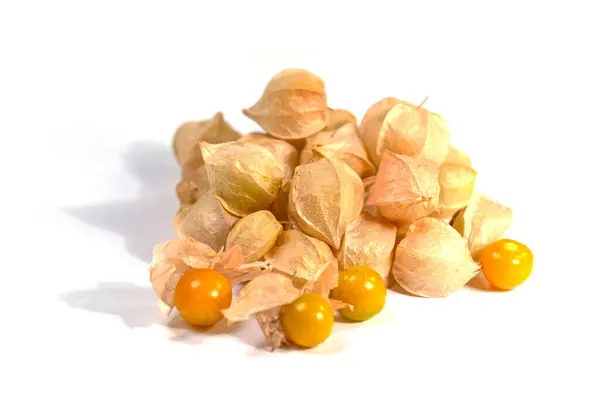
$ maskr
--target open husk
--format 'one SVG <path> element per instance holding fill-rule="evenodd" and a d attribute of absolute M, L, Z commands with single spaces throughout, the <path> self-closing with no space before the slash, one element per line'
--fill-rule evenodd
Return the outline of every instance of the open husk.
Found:
<path fill-rule="evenodd" d="M 215 198 L 213 193 L 209 191 L 203 194 L 200 198 L 189 210 L 183 209 L 184 215 L 175 219 L 175 229 L 179 237 L 184 238 L 192 238 L 209 246 L 215 251 L 219 251 L 226 243 L 227 237 L 231 229 L 240 218 L 227 212 Z"/>
<path fill-rule="evenodd" d="M 194 121 L 186 122 L 179 126 L 174 135 L 173 142 L 173 147 L 176 158 L 181 165 L 188 165 L 191 167 L 196 167 L 202 164 L 202 158 L 198 142 L 203 141 L 214 144 L 237 140 L 241 135 L 229 125 L 225 120 L 222 113 L 218 112 L 210 120 Z"/>
<path fill-rule="evenodd" d="M 348 123 L 334 130 L 320 132 L 308 138 L 305 146 L 300 156 L 300 164 L 306 164 L 320 159 L 324 157 L 333 158 L 337 159 L 346 163 L 361 177 L 373 174 L 375 170 L 373 164 L 369 161 L 367 153 L 357 132 L 357 126 L 353 123 Z"/>
<path fill-rule="evenodd" d="M 364 192 L 362 182 L 356 173 L 346 164 L 334 159 L 324 158 L 315 162 L 297 167 L 292 181 L 292 186 L 289 198 L 288 214 L 293 223 L 306 234 L 324 241 L 335 248 L 339 249 L 346 226 L 360 214 L 364 200 Z"/>
<path fill-rule="evenodd" d="M 348 123 L 351 123 L 357 125 L 357 120 L 355 116 L 349 111 L 344 109 L 333 109 L 329 108 L 329 119 L 328 124 L 325 129 L 328 131 L 335 130 L 339 128 Z"/>
<path fill-rule="evenodd" d="M 439 204 L 439 212 L 435 216 L 443 218 L 452 216 L 460 209 L 465 207 L 473 194 L 477 173 L 476 171 L 469 167 L 455 164 L 444 164 L 440 167 L 439 182 L 440 187 Z"/>
<path fill-rule="evenodd" d="M 342 271 L 353 266 L 366 266 L 371 268 L 378 272 L 387 284 L 390 273 L 394 254 L 394 250 L 396 239 L 396 226 L 388 222 L 382 218 L 376 218 L 364 212 L 348 226 L 338 255 L 339 266 Z"/>
<path fill-rule="evenodd" d="M 458 212 L 453 220 L 452 225 L 466 240 L 468 247 L 473 258 L 478 261 L 481 255 L 482 250 L 489 244 L 501 238 L 511 225 L 512 221 L 512 209 L 502 205 L 494 201 L 480 193 L 475 193 L 465 208 Z"/>
<path fill-rule="evenodd" d="M 444 161 L 443 164 L 448 164 L 461 165 L 465 167 L 471 167 L 472 165 L 471 159 L 468 156 L 468 155 L 457 148 L 452 146 L 449 146 L 448 152 Z"/>
<path fill-rule="evenodd" d="M 393 107 L 402 101 L 393 97 L 387 97 L 375 103 L 368 109 L 363 118 L 359 127 L 359 135 L 362 140 L 371 161 L 375 163 L 375 165 L 379 165 L 382 154 L 382 150 L 379 145 L 380 137 L 380 132 L 384 121 L 388 113 Z"/>
<path fill-rule="evenodd" d="M 226 249 L 238 246 L 241 248 L 246 263 L 249 263 L 260 260 L 265 254 L 273 248 L 279 236 L 283 231 L 283 227 L 276 219 L 270 211 L 262 210 L 246 216 L 239 220 L 233 227 L 228 235 L 226 243 Z"/>
<path fill-rule="evenodd" d="M 253 120 L 271 135 L 281 139 L 301 139 L 312 135 L 320 131 L 327 126 L 329 115 L 324 83 L 322 79 L 308 71 L 301 69 L 286 69 L 275 75 L 267 85 L 260 99 L 252 107 L 243 110 L 244 114 Z"/>
<path fill-rule="evenodd" d="M 262 146 L 253 143 L 231 142 L 213 145 L 201 141 L 200 146 L 211 188 L 217 199 L 226 210 L 237 216 L 244 216 L 253 212 L 268 208 L 275 199 L 282 183 L 283 175 L 283 170 L 276 158 L 271 152 Z"/>
<path fill-rule="evenodd" d="M 240 142 L 248 142 L 257 144 L 264 147 L 270 151 L 275 157 L 284 171 L 282 186 L 284 185 L 292 179 L 295 167 L 298 165 L 299 155 L 297 149 L 292 145 L 282 140 L 275 139 L 264 134 L 250 133 L 239 139 Z"/>
<path fill-rule="evenodd" d="M 418 218 L 430 215 L 438 211 L 438 204 L 440 188 L 438 181 L 439 173 L 439 167 L 430 161 L 416 159 L 406 156 L 402 156 L 386 151 L 383 155 L 381 163 L 375 182 L 371 188 L 367 205 L 375 205 L 383 216 L 390 220 L 400 222 L 404 224 L 412 222 Z"/>
<path fill-rule="evenodd" d="M 479 272 L 480 268 L 472 259 L 465 241 L 455 229 L 445 222 L 431 217 L 424 217 L 413 222 L 405 236 L 397 246 L 392 269 L 393 276 L 400 286 L 410 293 L 424 297 L 445 297 L 453 293 L 465 284 Z"/>
<path fill-rule="evenodd" d="M 210 185 L 205 166 L 201 164 L 201 166 L 194 168 L 184 166 L 182 169 L 182 177 L 176 186 L 176 192 L 181 204 L 183 205 L 188 204 L 193 204 L 206 192 L 210 190 Z"/>

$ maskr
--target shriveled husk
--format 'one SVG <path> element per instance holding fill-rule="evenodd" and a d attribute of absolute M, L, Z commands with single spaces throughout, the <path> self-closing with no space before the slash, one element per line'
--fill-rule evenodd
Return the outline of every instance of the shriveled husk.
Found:
<path fill-rule="evenodd" d="M 386 151 L 383 155 L 381 163 L 375 182 L 371 188 L 368 205 L 375 205 L 383 216 L 390 220 L 400 222 L 404 224 L 409 223 L 421 217 L 430 215 L 438 211 L 438 204 L 440 189 L 438 181 L 439 173 L 439 167 L 432 162 L 399 155 Z"/>
<path fill-rule="evenodd" d="M 445 222 L 431 217 L 424 217 L 413 222 L 405 236 L 399 243 L 396 250 L 392 271 L 394 277 L 400 286 L 410 293 L 424 297 L 445 297 L 455 292 L 477 274 L 480 268 L 472 259 L 465 241 L 455 229 Z"/>
<path fill-rule="evenodd" d="M 440 167 L 439 182 L 440 187 L 439 204 L 439 211 L 435 216 L 443 218 L 452 216 L 460 209 L 465 207 L 473 194 L 477 173 L 476 171 L 469 167 L 455 164 L 444 164 Z"/>
<path fill-rule="evenodd" d="M 300 164 L 306 164 L 320 159 L 324 157 L 333 158 L 345 162 L 361 177 L 371 175 L 375 172 L 375 168 L 368 158 L 366 151 L 358 134 L 356 123 L 348 123 L 334 130 L 320 132 L 308 138 L 305 146 L 300 156 Z"/>
<path fill-rule="evenodd" d="M 241 135 L 235 130 L 225 120 L 222 113 L 218 112 L 210 120 L 192 121 L 186 122 L 179 126 L 174 135 L 173 142 L 173 147 L 176 158 L 181 165 L 187 165 L 192 168 L 202 164 L 202 158 L 200 150 L 198 146 L 199 142 L 203 141 L 214 144 L 237 140 Z"/>
<path fill-rule="evenodd" d="M 269 150 L 275 157 L 284 171 L 282 185 L 284 185 L 292 179 L 295 167 L 298 165 L 299 155 L 297 149 L 291 144 L 281 140 L 270 137 L 265 134 L 251 133 L 241 137 L 238 141 L 243 142 L 255 143 L 262 146 Z"/>
<path fill-rule="evenodd" d="M 189 210 L 183 218 L 176 219 L 175 224 L 175 229 L 179 237 L 184 238 L 190 237 L 199 242 L 205 243 L 215 251 L 219 251 L 226 243 L 227 237 L 231 229 L 240 218 L 233 215 L 226 211 L 210 191 L 203 194 L 200 198 Z"/>
<path fill-rule="evenodd" d="M 389 98 L 375 104 L 367 113 L 365 118 L 369 117 L 361 130 L 361 137 L 373 162 L 378 166 L 384 149 L 395 153 L 428 160 L 440 165 L 446 157 L 450 141 L 450 133 L 446 122 L 443 117 L 424 108 L 410 103 L 392 98 Z"/>
<path fill-rule="evenodd" d="M 325 129 L 329 131 L 337 129 L 348 123 L 351 123 L 357 125 L 357 120 L 355 116 L 350 111 L 343 109 L 333 109 L 329 108 L 329 119 L 328 124 Z"/>
<path fill-rule="evenodd" d="M 487 245 L 501 238 L 511 225 L 512 221 L 512 209 L 496 202 L 481 193 L 475 193 L 471 198 L 466 207 L 457 213 L 452 222 L 452 226 L 465 238 L 472 257 L 477 261 L 480 259 L 481 253 Z"/>
<path fill-rule="evenodd" d="M 176 186 L 176 192 L 181 204 L 193 204 L 206 192 L 210 190 L 210 185 L 205 166 L 203 165 L 193 168 L 184 166 L 182 169 L 182 177 Z"/>
<path fill-rule="evenodd" d="M 471 159 L 468 156 L 468 155 L 457 148 L 452 146 L 449 146 L 448 152 L 444 161 L 443 164 L 450 164 L 461 165 L 467 167 L 471 167 L 472 165 Z"/>
<path fill-rule="evenodd" d="M 293 223 L 306 234 L 324 241 L 335 248 L 339 249 L 346 226 L 360 214 L 364 200 L 364 192 L 362 182 L 356 173 L 346 164 L 334 159 L 324 158 L 315 162 L 297 167 L 292 181 L 292 186 L 289 198 L 288 214 Z"/>
<path fill-rule="evenodd" d="M 281 186 L 284 172 L 272 152 L 260 145 L 253 143 L 231 142 L 213 145 L 201 141 L 200 145 L 211 189 L 223 207 L 232 214 L 239 216 L 244 216 L 256 211 L 268 208 L 275 199 Z"/>
<path fill-rule="evenodd" d="M 283 227 L 277 220 L 271 212 L 265 210 L 261 210 L 246 216 L 239 220 L 233 227 L 228 235 L 226 243 L 226 250 L 236 246 L 240 247 L 243 253 L 246 263 L 249 263 L 260 260 L 265 254 L 273 248 L 279 236 L 283 231 Z"/>
<path fill-rule="evenodd" d="M 396 238 L 396 226 L 388 222 L 382 218 L 376 218 L 366 213 L 362 213 L 352 223 L 347 226 L 345 235 L 338 256 L 339 266 L 342 271 L 353 266 L 366 266 L 371 268 L 378 272 L 381 277 L 387 282 L 390 274 L 394 253 Z"/>
<path fill-rule="evenodd" d="M 320 131 L 327 126 L 329 115 L 324 83 L 322 79 L 310 72 L 302 69 L 287 69 L 278 73 L 270 80 L 258 102 L 248 109 L 243 110 L 244 114 L 253 120 L 271 135 L 281 139 L 301 139 L 312 135 Z"/>

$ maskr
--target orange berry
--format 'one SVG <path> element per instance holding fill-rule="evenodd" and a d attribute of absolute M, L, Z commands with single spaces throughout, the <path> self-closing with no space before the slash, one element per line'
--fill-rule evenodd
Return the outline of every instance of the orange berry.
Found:
<path fill-rule="evenodd" d="M 333 329 L 334 317 L 333 310 L 328 300 L 319 294 L 306 293 L 293 302 L 281 307 L 280 318 L 280 322 L 286 338 L 291 342 L 301 347 L 309 348 L 317 346 L 326 340 L 330 335 Z"/>
<path fill-rule="evenodd" d="M 511 239 L 501 239 L 485 247 L 481 255 L 481 263 L 484 275 L 489 282 L 494 286 L 500 289 L 509 290 L 513 289 L 523 283 L 530 275 L 532 271 L 534 258 L 532 252 L 526 245 Z"/>
<path fill-rule="evenodd" d="M 175 305 L 180 314 L 190 325 L 206 327 L 214 325 L 223 318 L 221 310 L 229 307 L 232 300 L 232 289 L 230 283 L 225 276 L 218 272 L 211 269 L 193 269 L 186 272 L 180 279 L 176 286 L 174 295 Z"/>
<path fill-rule="evenodd" d="M 364 321 L 369 319 L 376 315 L 383 309 L 386 299 L 386 286 L 384 281 L 378 273 L 371 268 L 364 266 L 354 266 L 342 271 L 339 275 L 338 286 L 332 292 L 332 298 L 342 301 L 353 306 L 353 310 L 347 307 L 339 310 L 341 315 L 349 320 L 358 321 Z"/>

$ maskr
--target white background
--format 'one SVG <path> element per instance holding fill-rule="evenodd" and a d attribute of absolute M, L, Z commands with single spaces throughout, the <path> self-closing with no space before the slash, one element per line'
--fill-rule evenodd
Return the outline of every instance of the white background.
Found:
<path fill-rule="evenodd" d="M 2 184 L 1 217 L 2 316 L 0 330 L 1 399 L 55 398 L 232 398 L 253 393 L 265 398 L 344 398 L 349 395 L 412 399 L 528 399 L 555 395 L 562 399 L 598 399 L 598 239 L 598 112 L 599 108 L 598 13 L 590 2 L 406 2 L 249 2 L 5 1 L 0 2 L 0 160 Z M 427 107 L 446 116 L 456 144 L 470 155 L 479 174 L 479 189 L 514 209 L 515 221 L 509 235 L 530 245 L 536 256 L 534 274 L 523 286 L 507 294 L 466 287 L 447 299 L 420 299 L 391 292 L 382 315 L 362 325 L 337 325 L 329 342 L 310 352 L 261 351 L 261 334 L 253 320 L 221 334 L 199 334 L 165 326 L 156 308 L 147 270 L 153 244 L 173 237 L 172 219 L 177 207 L 174 188 L 179 172 L 169 147 L 174 129 L 185 120 L 210 118 L 218 110 L 242 133 L 257 128 L 240 110 L 254 104 L 271 75 L 286 67 L 304 67 L 324 78 L 331 106 L 351 109 L 360 119 L 370 104 L 388 95 L 418 103 L 428 95 Z"/>

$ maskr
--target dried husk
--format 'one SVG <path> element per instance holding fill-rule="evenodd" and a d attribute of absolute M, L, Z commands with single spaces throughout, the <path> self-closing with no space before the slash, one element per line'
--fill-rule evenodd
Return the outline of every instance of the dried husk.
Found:
<path fill-rule="evenodd" d="M 276 307 L 271 309 L 257 313 L 255 317 L 265 337 L 265 347 L 272 351 L 282 346 L 286 342 L 284 333 L 280 323 L 280 307 Z"/>
<path fill-rule="evenodd" d="M 281 139 L 301 139 L 312 135 L 320 131 L 327 126 L 329 115 L 324 83 L 322 79 L 310 72 L 302 69 L 287 69 L 278 73 L 270 80 L 258 102 L 248 109 L 243 110 L 244 114 L 253 120 L 271 135 Z"/>
<path fill-rule="evenodd" d="M 413 222 L 405 236 L 397 246 L 392 271 L 394 278 L 402 288 L 411 293 L 418 296 L 434 298 L 445 297 L 453 293 L 465 284 L 480 271 L 480 267 L 472 259 L 464 240 L 457 231 L 445 222 L 431 217 L 424 217 Z"/>
<path fill-rule="evenodd" d="M 324 157 L 333 158 L 344 162 L 350 166 L 360 177 L 371 175 L 375 172 L 375 168 L 369 160 L 365 149 L 360 138 L 359 138 L 356 124 L 352 123 L 348 123 L 332 131 L 322 131 L 308 138 L 305 146 L 300 156 L 300 164 L 306 164 L 320 159 Z"/>
<path fill-rule="evenodd" d="M 329 108 L 329 119 L 328 124 L 325 129 L 329 131 L 337 129 L 348 123 L 351 123 L 357 125 L 357 120 L 355 116 L 350 111 L 343 109 L 333 109 Z"/>
<path fill-rule="evenodd" d="M 246 216 L 239 220 L 233 227 L 228 235 L 226 243 L 226 250 L 239 245 L 241 249 L 246 263 L 251 263 L 259 260 L 269 251 L 273 248 L 279 236 L 283 231 L 283 227 L 270 211 L 262 210 Z"/>
<path fill-rule="evenodd" d="M 512 209 L 496 202 L 481 193 L 475 193 L 471 198 L 466 207 L 460 211 L 458 213 L 453 220 L 452 225 L 466 240 L 468 247 L 473 258 L 477 261 L 479 260 L 483 249 L 489 244 L 501 238 L 511 225 L 512 221 Z"/>
<path fill-rule="evenodd" d="M 471 159 L 468 156 L 468 155 L 457 148 L 452 146 L 449 146 L 448 152 L 444 161 L 443 164 L 448 164 L 461 165 L 467 167 L 471 167 L 472 165 Z"/>
<path fill-rule="evenodd" d="M 194 168 L 184 166 L 182 169 L 182 177 L 176 186 L 176 192 L 182 205 L 188 204 L 189 205 L 193 204 L 206 192 L 210 190 L 210 185 L 205 166 L 201 164 L 201 166 Z"/>
<path fill-rule="evenodd" d="M 371 176 L 363 179 L 364 195 L 364 200 L 362 212 L 370 215 L 376 218 L 380 218 L 383 217 L 375 205 L 370 205 L 369 203 L 373 186 L 376 180 L 376 176 Z"/>
<path fill-rule="evenodd" d="M 266 134 L 251 133 L 243 136 L 239 141 L 244 142 L 254 143 L 264 147 L 272 153 L 278 161 L 284 172 L 282 184 L 283 186 L 292 179 L 295 167 L 298 165 L 299 155 L 297 149 L 292 145 L 284 141 L 267 136 Z"/>
<path fill-rule="evenodd" d="M 193 121 L 186 122 L 179 126 L 174 135 L 173 142 L 173 147 L 176 158 L 181 165 L 187 165 L 191 167 L 197 167 L 202 164 L 202 158 L 198 142 L 203 141 L 214 144 L 237 140 L 241 135 L 235 130 L 225 120 L 222 113 L 218 111 L 211 120 Z"/>
<path fill-rule="evenodd" d="M 346 226 L 360 214 L 364 200 L 364 192 L 362 182 L 356 173 L 346 164 L 334 159 L 324 158 L 315 162 L 297 167 L 292 182 L 292 187 L 289 198 L 288 214 L 293 223 L 306 234 L 321 240 L 337 249 L 339 249 Z"/>
<path fill-rule="evenodd" d="M 370 159 L 375 165 L 379 165 L 382 154 L 382 150 L 379 145 L 381 128 L 388 113 L 392 108 L 402 101 L 393 97 L 387 97 L 375 103 L 368 109 L 363 118 L 359 127 L 359 135 L 362 140 L 366 150 Z"/>
<path fill-rule="evenodd" d="M 471 168 L 466 166 L 451 164 L 445 164 L 440 167 L 439 182 L 440 187 L 439 204 L 439 212 L 435 216 L 443 218 L 452 216 L 460 209 L 464 208 L 468 203 L 473 193 L 477 176 L 477 172 Z"/>
<path fill-rule="evenodd" d="M 291 180 L 281 187 L 281 188 L 276 198 L 272 204 L 269 210 L 271 211 L 278 221 L 285 222 L 289 222 L 288 208 L 289 202 L 289 195 L 291 188 Z"/>
<path fill-rule="evenodd" d="M 369 197 L 368 204 L 377 206 L 380 213 L 387 219 L 405 224 L 413 221 L 421 217 L 427 216 L 437 212 L 440 189 L 438 181 L 439 173 L 439 167 L 430 161 L 415 159 L 411 157 L 398 155 L 387 151 L 383 155 L 381 163 L 375 182 L 372 187 Z"/>
<path fill-rule="evenodd" d="M 274 155 L 264 147 L 253 143 L 232 142 L 214 145 L 202 141 L 200 145 L 205 163 L 207 173 L 211 188 L 217 199 L 226 210 L 237 216 L 244 216 L 256 211 L 268 208 L 275 199 L 282 183 L 283 175 L 283 170 Z"/>
<path fill-rule="evenodd" d="M 339 266 L 342 271 L 353 266 L 366 266 L 375 270 L 387 283 L 390 273 L 393 259 L 396 240 L 396 226 L 381 218 L 375 218 L 364 212 L 347 227 L 340 251 L 338 253 Z"/>
<path fill-rule="evenodd" d="M 240 218 L 227 212 L 215 198 L 213 193 L 209 191 L 203 194 L 199 200 L 192 206 L 184 217 L 180 219 L 176 218 L 175 225 L 175 229 L 179 237 L 184 238 L 192 238 L 199 242 L 205 243 L 215 251 L 219 251 L 226 243 L 227 237 L 231 229 Z"/>

